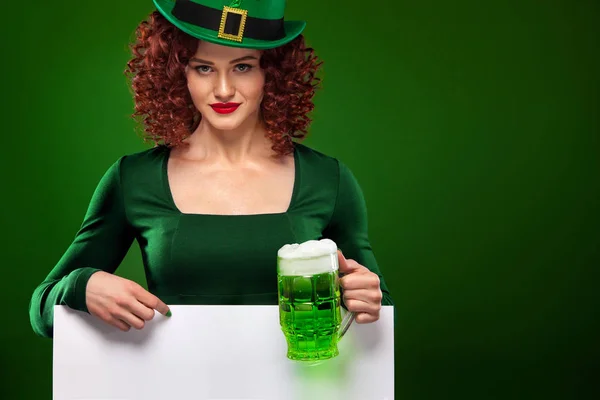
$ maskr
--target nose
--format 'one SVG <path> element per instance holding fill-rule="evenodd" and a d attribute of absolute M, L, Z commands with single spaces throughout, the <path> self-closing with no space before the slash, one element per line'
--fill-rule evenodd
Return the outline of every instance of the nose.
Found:
<path fill-rule="evenodd" d="M 215 89 L 214 90 L 215 96 L 219 101 L 226 102 L 233 97 L 235 93 L 235 89 L 233 83 L 227 73 L 220 73 L 217 78 L 215 85 Z"/>

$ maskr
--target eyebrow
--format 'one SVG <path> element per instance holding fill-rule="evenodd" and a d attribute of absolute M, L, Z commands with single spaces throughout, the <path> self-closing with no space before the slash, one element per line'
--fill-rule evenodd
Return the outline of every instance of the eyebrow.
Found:
<path fill-rule="evenodd" d="M 250 56 L 246 56 L 235 59 L 230 61 L 230 64 L 239 63 L 237 62 L 248 60 L 258 60 L 256 57 L 252 56 L 248 55 Z M 198 62 L 200 63 L 210 65 L 214 65 L 214 63 L 210 61 L 205 60 L 194 57 L 193 57 L 189 60 L 192 61 Z"/>

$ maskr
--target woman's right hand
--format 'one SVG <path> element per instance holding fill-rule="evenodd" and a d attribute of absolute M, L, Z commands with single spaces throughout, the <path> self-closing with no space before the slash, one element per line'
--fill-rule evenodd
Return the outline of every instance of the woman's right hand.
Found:
<path fill-rule="evenodd" d="M 89 313 L 114 326 L 124 331 L 129 331 L 132 326 L 139 330 L 145 326 L 145 322 L 151 320 L 155 314 L 155 310 L 166 316 L 171 316 L 170 308 L 157 297 L 147 291 L 138 284 L 132 281 L 103 271 L 99 271 L 92 274 L 88 281 L 86 289 L 86 303 Z"/>

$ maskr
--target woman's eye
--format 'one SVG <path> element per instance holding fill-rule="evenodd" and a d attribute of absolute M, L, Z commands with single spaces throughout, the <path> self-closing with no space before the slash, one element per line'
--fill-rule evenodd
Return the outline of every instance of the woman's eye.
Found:
<path fill-rule="evenodd" d="M 206 65 L 199 65 L 194 67 L 194 69 L 203 74 L 209 73 L 213 70 L 210 66 Z M 235 66 L 235 70 L 239 72 L 245 72 L 249 71 L 253 68 L 251 65 L 245 64 L 239 64 Z"/>
<path fill-rule="evenodd" d="M 210 67 L 205 65 L 202 65 L 195 67 L 196 70 L 202 73 L 205 73 L 210 72 Z"/>
<path fill-rule="evenodd" d="M 246 64 L 239 64 L 235 67 L 239 70 L 237 71 L 244 72 L 248 71 L 253 68 L 251 67 L 253 66 Z"/>

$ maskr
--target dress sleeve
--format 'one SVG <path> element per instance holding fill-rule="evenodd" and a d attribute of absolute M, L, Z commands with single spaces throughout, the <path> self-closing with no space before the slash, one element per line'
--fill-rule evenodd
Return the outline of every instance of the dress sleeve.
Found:
<path fill-rule="evenodd" d="M 380 280 L 380 286 L 383 296 L 382 305 L 394 305 L 393 301 L 377 262 L 368 237 L 368 223 L 366 203 L 361 189 L 355 177 L 346 165 L 338 161 L 338 167 L 339 174 L 337 198 L 332 216 L 324 235 L 334 241 L 342 251 L 345 257 L 356 261 L 378 275 Z"/>
<path fill-rule="evenodd" d="M 82 224 L 73 241 L 58 262 L 42 282 L 34 290 L 29 306 L 30 321 L 35 334 L 44 337 L 53 337 L 53 305 L 65 305 L 76 310 L 88 312 L 86 304 L 86 286 L 91 274 L 101 270 L 112 273 L 117 269 L 132 244 L 135 234 L 126 217 L 120 175 L 122 157 L 107 170 L 94 191 Z"/>

